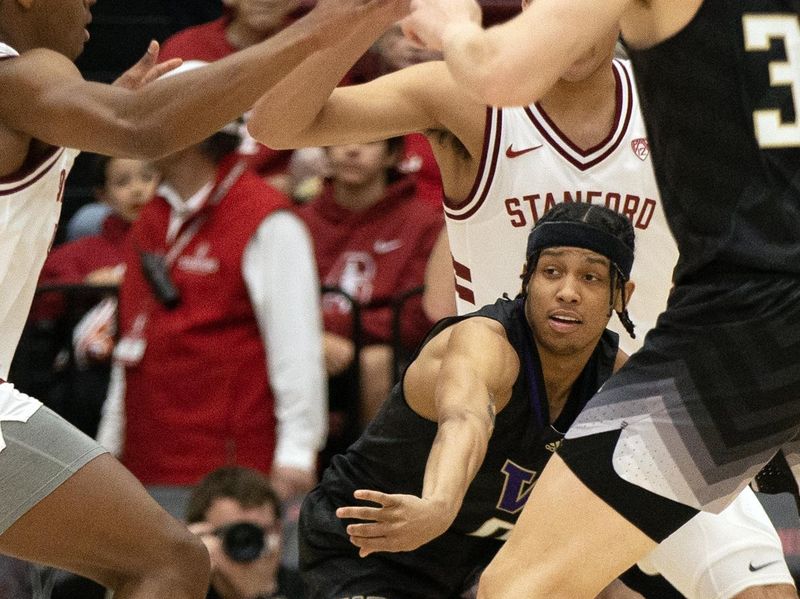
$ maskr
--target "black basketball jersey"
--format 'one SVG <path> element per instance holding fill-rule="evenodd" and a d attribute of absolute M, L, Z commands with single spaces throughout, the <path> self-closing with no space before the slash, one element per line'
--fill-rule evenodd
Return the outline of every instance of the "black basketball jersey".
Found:
<path fill-rule="evenodd" d="M 650 49 L 630 51 L 664 208 L 681 253 L 676 275 L 678 283 L 700 271 L 707 273 L 754 271 L 800 274 L 800 0 L 705 0 L 692 21 L 677 35 Z"/>
<path fill-rule="evenodd" d="M 429 544 L 427 553 L 452 559 L 452 552 L 459 548 L 448 545 L 464 535 L 497 540 L 506 538 L 522 508 L 538 475 L 551 455 L 561 443 L 562 435 L 588 400 L 611 374 L 617 351 L 618 335 L 607 330 L 573 388 L 572 394 L 558 419 L 551 428 L 539 360 L 524 313 L 523 299 L 501 300 L 469 315 L 445 319 L 437 324 L 421 346 L 443 329 L 465 318 L 480 316 L 494 319 L 504 326 L 508 339 L 520 357 L 520 373 L 507 406 L 497 414 L 494 432 L 490 439 L 485 459 L 468 490 L 459 514 L 447 534 Z M 352 492 L 363 487 L 390 493 L 421 494 L 425 466 L 437 429 L 437 424 L 421 417 L 409 408 L 403 395 L 402 383 L 397 385 L 379 413 L 362 435 L 344 454 L 334 457 L 320 485 L 337 505 L 352 505 Z"/>

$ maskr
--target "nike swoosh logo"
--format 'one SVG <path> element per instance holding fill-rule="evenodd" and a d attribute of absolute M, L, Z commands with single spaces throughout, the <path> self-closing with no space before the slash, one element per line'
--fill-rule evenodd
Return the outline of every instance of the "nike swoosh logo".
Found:
<path fill-rule="evenodd" d="M 395 240 L 387 241 L 379 240 L 374 243 L 374 248 L 375 253 L 380 254 L 384 254 L 389 253 L 398 249 L 402 246 L 402 240 Z"/>
<path fill-rule="evenodd" d="M 775 560 L 756 566 L 754 566 L 752 562 L 749 565 L 749 571 L 751 572 L 755 572 L 774 564 L 780 563 L 781 560 Z"/>
<path fill-rule="evenodd" d="M 515 158 L 540 148 L 544 145 L 539 143 L 539 145 L 527 148 L 520 150 L 513 150 L 513 144 L 507 148 L 506 153 L 507 158 Z"/>

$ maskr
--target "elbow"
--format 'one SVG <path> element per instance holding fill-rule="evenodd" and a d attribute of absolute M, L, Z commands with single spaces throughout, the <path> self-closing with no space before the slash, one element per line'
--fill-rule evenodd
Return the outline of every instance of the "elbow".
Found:
<path fill-rule="evenodd" d="M 474 88 L 487 105 L 500 107 L 521 106 L 529 105 L 541 99 L 549 85 L 535 76 L 525 76 L 525 86 L 520 85 L 520 73 L 511 69 L 506 65 L 497 64 L 487 68 L 480 80 Z"/>
<path fill-rule="evenodd" d="M 260 119 L 258 111 L 253 111 L 251 114 L 246 126 L 250 135 L 259 142 L 268 147 L 275 150 L 288 150 L 293 149 L 297 146 L 292 143 L 292 136 L 285 125 L 270 122 L 263 118 Z"/>
<path fill-rule="evenodd" d="M 468 69 L 465 64 L 452 67 L 461 71 L 453 73 L 463 86 L 470 90 L 484 103 L 491 106 L 504 107 L 529 105 L 539 100 L 556 81 L 557 77 L 546 71 L 540 66 L 530 69 L 526 63 L 522 63 L 507 55 L 503 47 L 491 46 L 472 52 Z"/>

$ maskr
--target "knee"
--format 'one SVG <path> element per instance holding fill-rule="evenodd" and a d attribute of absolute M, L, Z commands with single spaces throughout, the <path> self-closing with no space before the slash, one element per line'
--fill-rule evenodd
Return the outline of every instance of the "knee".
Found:
<path fill-rule="evenodd" d="M 205 597 L 208 591 L 210 575 L 210 562 L 208 553 L 202 541 L 177 523 L 166 531 L 161 531 L 144 546 L 137 547 L 140 551 L 134 550 L 124 566 L 113 569 L 101 576 L 95 576 L 96 580 L 119 595 L 127 597 L 168 597 L 182 599 L 200 599 Z"/>
<path fill-rule="evenodd" d="M 208 552 L 205 546 L 199 538 L 181 527 L 175 526 L 177 530 L 173 531 L 168 536 L 164 548 L 164 568 L 179 581 L 187 581 L 191 587 L 198 584 L 207 586 L 210 574 L 210 561 Z"/>

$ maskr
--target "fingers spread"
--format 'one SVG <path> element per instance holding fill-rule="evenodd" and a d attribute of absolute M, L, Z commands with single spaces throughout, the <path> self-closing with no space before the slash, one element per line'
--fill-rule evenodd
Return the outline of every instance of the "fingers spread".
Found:
<path fill-rule="evenodd" d="M 386 526 L 382 524 L 354 524 L 348 525 L 346 530 L 351 539 L 356 538 L 382 538 L 386 536 L 387 530 Z"/>
<path fill-rule="evenodd" d="M 182 64 L 182 60 L 178 58 L 175 58 L 156 65 L 149 70 L 145 76 L 144 83 L 156 80 L 163 75 L 177 68 Z"/>
<path fill-rule="evenodd" d="M 363 506 L 347 506 L 336 509 L 336 516 L 343 519 L 352 519 L 376 521 L 381 520 L 383 509 Z"/>
<path fill-rule="evenodd" d="M 354 492 L 354 497 L 361 500 L 370 501 L 388 507 L 396 504 L 396 502 L 392 496 L 378 491 L 361 489 Z"/>

